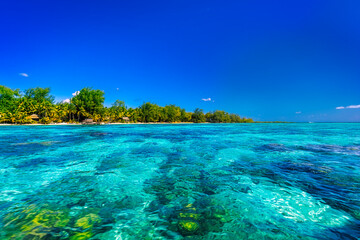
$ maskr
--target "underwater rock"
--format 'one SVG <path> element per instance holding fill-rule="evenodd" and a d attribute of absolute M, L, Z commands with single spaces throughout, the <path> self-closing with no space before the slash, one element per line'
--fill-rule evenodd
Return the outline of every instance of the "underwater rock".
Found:
<path fill-rule="evenodd" d="M 280 162 L 282 163 L 277 163 L 277 166 L 284 170 L 289 171 L 300 172 L 304 172 L 316 174 L 327 174 L 331 172 L 332 172 L 333 169 L 329 167 L 325 166 L 318 166 L 314 164 L 310 163 L 302 162 Z"/>
<path fill-rule="evenodd" d="M 188 182 L 192 182 L 196 181 L 201 177 L 201 173 L 198 169 L 198 168 L 187 166 L 180 168 L 173 172 L 173 177 L 174 177 L 179 181 Z"/>
<path fill-rule="evenodd" d="M 91 228 L 97 223 L 101 222 L 101 218 L 98 215 L 91 213 L 79 219 L 75 222 L 75 227 L 79 227 L 83 229 L 87 229 Z"/>
<path fill-rule="evenodd" d="M 223 223 L 229 222 L 231 219 L 228 213 L 224 207 L 220 205 L 215 205 L 211 206 L 208 206 L 205 211 L 204 215 L 206 219 L 209 219 L 206 221 L 211 221 L 211 225 L 209 227 L 213 230 L 211 231 L 215 231 L 214 227 L 215 229 L 216 227 L 216 231 L 219 231 L 221 226 L 223 225 Z"/>
<path fill-rule="evenodd" d="M 109 135 L 112 133 L 102 132 L 92 132 L 94 133 L 90 133 L 90 136 L 96 137 Z"/>
<path fill-rule="evenodd" d="M 170 192 L 166 193 L 165 192 L 164 196 L 166 200 L 170 201 L 174 199 L 175 199 L 176 195 Z M 182 193 L 184 192 L 182 191 L 181 191 Z"/>
<path fill-rule="evenodd" d="M 222 231 L 222 229 L 223 225 L 225 224 L 217 219 L 213 219 L 209 218 L 211 219 L 205 219 L 207 220 L 202 223 L 202 227 L 206 233 L 213 232 L 215 233 L 216 232 L 218 233 Z"/>
<path fill-rule="evenodd" d="M 219 205 L 213 205 L 214 203 L 206 202 L 211 205 L 203 204 L 204 208 L 195 207 L 195 205 L 201 206 L 197 204 L 189 204 L 179 211 L 177 218 L 179 219 L 177 224 L 179 233 L 184 236 L 197 235 L 203 235 L 210 232 L 220 232 L 223 225 L 231 220 L 226 210 L 223 206 Z"/>
<path fill-rule="evenodd" d="M 142 204 L 143 200 L 141 197 L 137 196 L 126 196 L 121 199 L 122 200 L 116 201 L 117 207 L 121 209 L 123 208 L 128 209 L 132 209 L 138 207 Z"/>
<path fill-rule="evenodd" d="M 212 206 L 211 208 L 210 206 L 211 213 L 211 217 L 218 218 L 222 218 L 226 213 L 226 211 L 224 207 L 220 206 Z"/>
<path fill-rule="evenodd" d="M 283 144 L 271 143 L 273 144 L 266 144 L 259 147 L 255 148 L 255 150 L 259 151 L 263 151 L 270 152 L 268 151 L 281 152 L 288 152 L 293 150 L 287 147 Z"/>
<path fill-rule="evenodd" d="M 48 204 L 41 207 L 34 205 L 30 205 L 15 212 L 7 214 L 3 219 L 4 225 L 2 230 L 7 238 L 5 239 L 68 239 L 75 240 L 88 239 L 104 229 L 97 229 L 103 222 L 101 217 L 95 213 L 90 209 L 86 209 L 86 213 L 82 213 L 78 214 L 69 212 L 68 209 L 59 209 L 51 207 Z"/>
<path fill-rule="evenodd" d="M 150 203 L 146 209 L 146 210 L 150 212 L 154 212 L 160 209 L 162 205 L 161 204 L 158 200 L 154 200 L 151 202 Z"/>
<path fill-rule="evenodd" d="M 20 163 L 16 165 L 16 168 L 20 168 L 37 167 L 39 165 L 41 165 L 46 164 L 49 160 L 50 159 L 42 158 L 37 158 L 33 159 L 30 159 L 26 161 Z"/>
<path fill-rule="evenodd" d="M 67 211 L 63 210 L 52 210 L 47 208 L 43 208 L 39 209 L 34 205 L 30 205 L 19 212 L 16 212 L 7 214 L 3 220 L 4 224 L 3 230 L 7 236 L 9 233 L 11 239 L 40 239 L 45 238 L 59 232 L 67 226 L 68 226 L 70 221 L 70 217 Z M 13 229 L 19 229 L 14 233 Z M 22 231 L 17 231 L 20 229 Z"/>
<path fill-rule="evenodd" d="M 199 228 L 199 223 L 193 220 L 180 220 L 178 224 L 180 232 L 183 234 L 194 234 Z"/>
<path fill-rule="evenodd" d="M 184 235 L 189 235 L 194 234 L 199 230 L 200 226 L 199 222 L 198 221 L 200 218 L 200 214 L 196 213 L 196 209 L 192 204 L 188 204 L 179 214 L 178 228 L 180 233 Z"/>
<path fill-rule="evenodd" d="M 210 196 L 216 193 L 216 189 L 223 183 L 219 181 L 217 177 L 210 173 L 201 169 L 196 163 L 199 159 L 189 156 L 183 156 L 181 152 L 175 152 L 167 155 L 167 159 L 160 166 L 157 174 L 150 180 L 145 181 L 144 191 L 149 194 L 155 195 L 156 199 L 149 204 L 147 211 L 154 213 L 158 210 L 158 217 L 167 221 L 154 221 L 154 224 L 162 226 L 165 230 L 160 233 L 163 236 L 167 236 L 168 231 L 179 234 L 184 237 L 204 236 L 209 232 L 220 232 L 222 227 L 229 219 L 227 212 L 221 207 L 216 207 L 217 205 Z M 211 207 L 214 207 L 212 215 L 207 213 Z M 227 177 L 232 177 L 229 173 Z"/>
<path fill-rule="evenodd" d="M 175 215 L 175 209 L 165 206 L 164 206 L 159 209 L 159 213 L 158 214 L 160 218 L 165 219 L 170 219 L 174 217 Z"/>
<path fill-rule="evenodd" d="M 101 223 L 101 219 L 97 214 L 91 213 L 90 213 L 81 218 L 76 220 L 74 227 L 79 228 L 80 231 L 76 231 L 70 238 L 70 240 L 83 240 L 91 238 L 93 235 L 93 229 L 96 224 L 100 224 Z"/>
<path fill-rule="evenodd" d="M 340 154 L 355 155 L 359 156 L 360 154 L 360 146 L 345 146 L 335 145 L 315 144 L 307 144 L 309 145 L 302 146 L 298 146 L 297 149 L 302 150 L 314 152 L 325 153 L 331 154 L 334 153 Z"/>
<path fill-rule="evenodd" d="M 102 174 L 109 171 L 123 168 L 128 166 L 130 164 L 125 163 L 125 161 L 120 157 L 118 156 L 114 158 L 106 158 L 102 160 L 100 164 L 97 168 L 98 172 Z"/>
<path fill-rule="evenodd" d="M 229 167 L 222 167 L 224 168 L 219 168 L 211 169 L 211 174 L 216 176 L 219 177 L 230 176 L 232 175 L 232 171 L 233 169 Z"/>

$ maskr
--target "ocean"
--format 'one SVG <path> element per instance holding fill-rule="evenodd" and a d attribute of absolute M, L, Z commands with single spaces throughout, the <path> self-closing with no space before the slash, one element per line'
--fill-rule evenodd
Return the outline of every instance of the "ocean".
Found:
<path fill-rule="evenodd" d="M 360 123 L 314 123 L 260 124 L 134 124 L 91 126 L 0 126 L 0 239 L 149 239 L 341 239 L 360 239 Z"/>

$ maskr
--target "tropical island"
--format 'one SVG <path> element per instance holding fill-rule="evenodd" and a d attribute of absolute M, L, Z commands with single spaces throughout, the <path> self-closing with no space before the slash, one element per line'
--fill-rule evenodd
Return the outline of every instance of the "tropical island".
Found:
<path fill-rule="evenodd" d="M 111 107 L 104 106 L 104 91 L 87 87 L 76 92 L 72 98 L 67 101 L 55 102 L 55 97 L 50 94 L 50 88 L 43 88 L 39 87 L 26 89 L 24 92 L 18 89 L 12 89 L 0 84 L 0 123 L 5 124 L 34 124 L 38 123 L 42 124 L 61 123 L 206 123 L 250 123 L 255 122 L 250 118 L 241 117 L 237 114 L 229 113 L 220 110 L 204 113 L 202 109 L 197 108 L 192 112 L 187 112 L 184 108 L 171 104 L 163 107 L 153 103 L 146 102 L 136 108 L 127 107 L 124 101 L 116 100 Z"/>

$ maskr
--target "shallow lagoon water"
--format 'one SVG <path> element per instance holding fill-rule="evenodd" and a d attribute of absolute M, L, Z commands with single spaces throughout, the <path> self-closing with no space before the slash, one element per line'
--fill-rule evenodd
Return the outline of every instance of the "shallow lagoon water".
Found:
<path fill-rule="evenodd" d="M 192 124 L 81 126 L 0 126 L 0 239 L 251 239 L 359 239 L 360 233 L 360 124 Z"/>

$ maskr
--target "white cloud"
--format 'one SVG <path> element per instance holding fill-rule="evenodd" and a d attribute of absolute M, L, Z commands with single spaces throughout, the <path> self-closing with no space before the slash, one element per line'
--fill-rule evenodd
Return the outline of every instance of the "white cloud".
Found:
<path fill-rule="evenodd" d="M 24 77 L 28 77 L 30 76 L 26 73 L 19 73 L 19 75 Z"/>
<path fill-rule="evenodd" d="M 119 89 L 120 88 L 116 88 L 118 92 Z"/>
<path fill-rule="evenodd" d="M 346 109 L 344 108 L 349 109 L 355 109 L 360 108 L 360 105 L 348 105 L 350 106 L 342 107 L 344 106 L 336 107 L 336 109 Z"/>
<path fill-rule="evenodd" d="M 79 94 L 81 92 L 79 91 L 75 91 L 75 92 L 71 94 L 74 96 L 75 96 Z"/>
<path fill-rule="evenodd" d="M 66 99 L 61 102 L 63 103 L 70 103 L 70 99 Z"/>
<path fill-rule="evenodd" d="M 345 107 L 348 108 L 354 108 L 352 109 L 356 108 L 360 108 L 360 105 L 352 105 Z"/>
<path fill-rule="evenodd" d="M 303 112 L 299 111 L 294 113 L 298 114 L 301 114 Z"/>
<path fill-rule="evenodd" d="M 211 101 L 213 100 L 210 98 L 205 98 L 201 99 L 201 100 L 206 102 Z"/>

